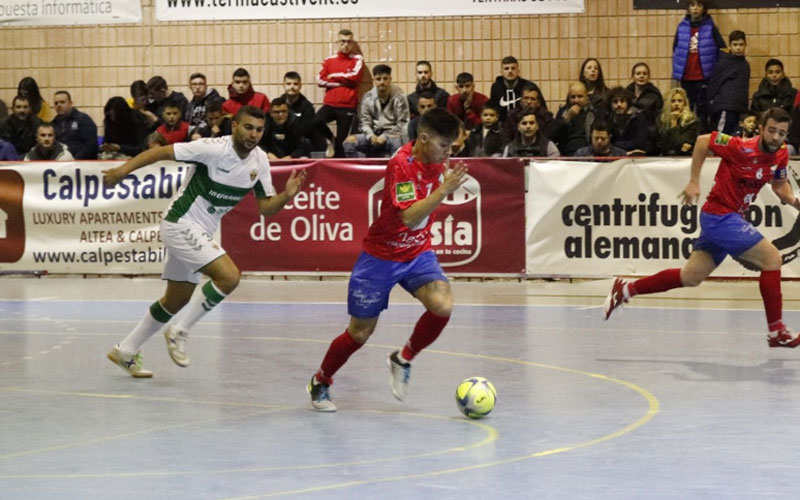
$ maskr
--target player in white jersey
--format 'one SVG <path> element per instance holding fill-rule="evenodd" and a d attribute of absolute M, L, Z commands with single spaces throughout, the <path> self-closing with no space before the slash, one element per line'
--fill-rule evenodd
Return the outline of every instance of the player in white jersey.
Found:
<path fill-rule="evenodd" d="M 161 160 L 187 161 L 193 164 L 189 175 L 172 201 L 160 226 L 161 237 L 167 250 L 167 258 L 162 276 L 167 282 L 166 294 L 150 306 L 149 311 L 132 332 L 108 353 L 108 358 L 135 378 L 149 378 L 153 373 L 142 367 L 140 348 L 145 341 L 164 327 L 188 303 L 203 274 L 211 278 L 201 287 L 203 300 L 192 302 L 184 315 L 164 331 L 170 357 L 178 366 L 187 367 L 190 362 L 186 348 L 189 329 L 201 318 L 236 288 L 240 278 L 240 271 L 230 257 L 212 237 L 223 215 L 229 211 L 251 190 L 255 192 L 260 213 L 266 216 L 275 214 L 301 190 L 307 171 L 292 171 L 282 193 L 276 193 L 272 183 L 268 158 L 258 146 L 265 129 L 265 114 L 254 106 L 243 106 L 232 121 L 232 135 L 176 144 L 145 151 L 118 167 L 103 172 L 105 185 L 113 186 L 133 171 Z"/>

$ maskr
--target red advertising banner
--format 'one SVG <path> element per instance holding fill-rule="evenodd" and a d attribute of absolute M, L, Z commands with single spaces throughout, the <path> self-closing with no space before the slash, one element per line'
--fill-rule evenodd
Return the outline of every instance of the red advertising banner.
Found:
<path fill-rule="evenodd" d="M 349 272 L 361 251 L 363 238 L 380 208 L 386 160 L 320 160 L 303 162 L 276 162 L 272 167 L 273 184 L 281 192 L 291 169 L 308 169 L 308 176 L 303 191 L 279 213 L 269 218 L 260 216 L 254 199 L 246 199 L 223 219 L 221 229 L 223 246 L 242 271 L 293 272 Z M 468 167 L 468 181 L 440 205 L 435 212 L 436 221 L 432 228 L 432 245 L 445 271 L 451 274 L 475 274 L 522 275 L 525 271 L 525 223 L 524 162 L 519 159 L 485 159 L 464 159 Z"/>

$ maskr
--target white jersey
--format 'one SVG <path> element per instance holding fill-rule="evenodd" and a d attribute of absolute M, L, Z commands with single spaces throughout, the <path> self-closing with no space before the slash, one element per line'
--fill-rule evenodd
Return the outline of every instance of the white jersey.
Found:
<path fill-rule="evenodd" d="M 217 138 L 208 138 L 190 142 L 173 144 L 175 160 L 191 163 L 188 176 L 168 208 L 165 218 L 168 222 L 191 221 L 197 223 L 211 235 L 215 232 L 223 215 L 229 212 L 252 188 L 258 198 L 274 196 L 275 192 L 271 178 L 269 161 L 265 152 L 258 147 L 254 148 L 246 158 L 242 159 L 234 151 L 231 135 Z"/>

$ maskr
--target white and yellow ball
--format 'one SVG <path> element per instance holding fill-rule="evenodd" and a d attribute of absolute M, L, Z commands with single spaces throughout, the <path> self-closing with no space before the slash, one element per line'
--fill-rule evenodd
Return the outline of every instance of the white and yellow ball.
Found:
<path fill-rule="evenodd" d="M 488 415 L 494 407 L 496 402 L 496 392 L 495 388 L 491 382 L 485 378 L 481 377 L 471 377 L 464 380 L 458 385 L 455 396 L 456 402 L 460 411 L 469 418 L 478 419 Z"/>

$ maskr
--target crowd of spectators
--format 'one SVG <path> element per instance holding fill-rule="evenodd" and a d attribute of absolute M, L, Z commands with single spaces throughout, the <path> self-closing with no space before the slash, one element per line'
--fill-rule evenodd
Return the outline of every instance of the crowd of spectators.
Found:
<path fill-rule="evenodd" d="M 404 142 L 416 139 L 419 116 L 436 107 L 444 107 L 464 123 L 460 157 L 616 157 L 637 155 L 690 156 L 698 134 L 714 130 L 747 137 L 756 134 L 757 115 L 774 106 L 790 111 L 794 119 L 788 142 L 793 151 L 800 145 L 800 100 L 779 59 L 768 59 L 759 88 L 749 99 L 750 66 L 746 58 L 746 34 L 735 29 L 725 43 L 702 0 L 688 0 L 686 15 L 677 26 L 673 46 L 673 79 L 680 85 L 662 92 L 650 80 L 650 68 L 645 61 L 632 65 L 629 85 L 608 88 L 600 60 L 585 58 L 575 80 L 566 84 L 566 94 L 560 105 L 550 107 L 538 84 L 521 76 L 518 60 L 511 55 L 500 60 L 500 72 L 486 96 L 477 89 L 472 73 L 458 73 L 451 94 L 433 79 L 432 63 L 422 60 L 415 65 L 416 86 L 410 95 L 392 82 L 392 66 L 380 63 L 371 68 L 372 89 L 360 96 L 359 88 L 366 69 L 363 56 L 351 30 L 343 29 L 338 33 L 338 52 L 324 60 L 315 83 L 325 90 L 322 106 L 317 110 L 302 93 L 302 75 L 292 70 L 283 75 L 284 94 L 272 100 L 254 88 L 246 68 L 235 69 L 225 97 L 207 85 L 206 77 L 199 71 L 188 76 L 189 98 L 171 87 L 161 75 L 131 83 L 129 98 L 114 96 L 104 105 L 103 136 L 89 116 L 75 107 L 67 90 L 54 93 L 52 109 L 32 77 L 22 78 L 9 110 L 0 100 L 0 160 L 116 159 L 133 156 L 149 147 L 231 134 L 231 118 L 242 105 L 253 105 L 267 112 L 266 130 L 260 145 L 272 159 L 312 157 L 390 157 Z"/>

